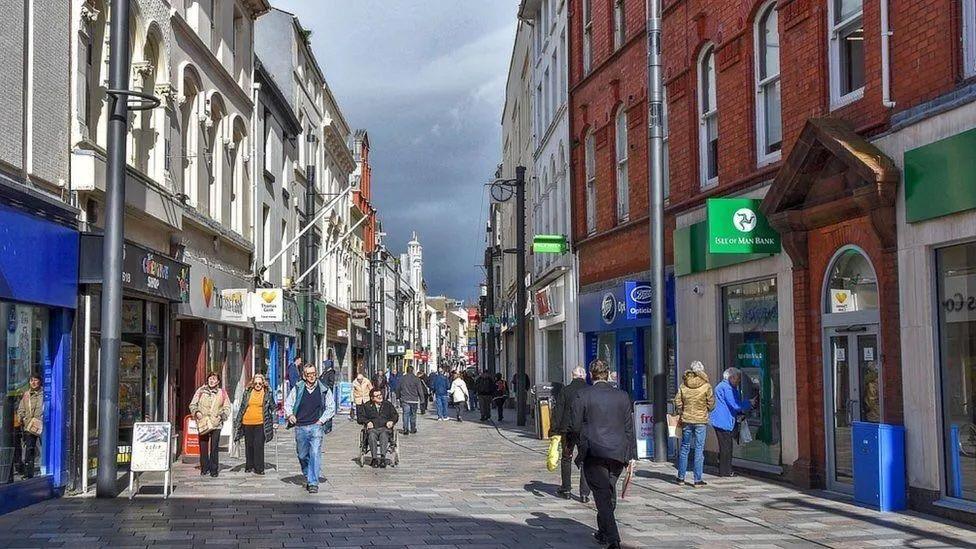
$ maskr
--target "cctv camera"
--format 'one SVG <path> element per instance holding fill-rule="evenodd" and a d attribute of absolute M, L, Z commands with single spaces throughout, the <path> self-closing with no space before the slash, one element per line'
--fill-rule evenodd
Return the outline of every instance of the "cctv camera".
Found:
<path fill-rule="evenodd" d="M 693 293 L 696 295 L 702 295 L 704 291 L 702 287 L 698 285 L 695 285 L 692 289 Z"/>

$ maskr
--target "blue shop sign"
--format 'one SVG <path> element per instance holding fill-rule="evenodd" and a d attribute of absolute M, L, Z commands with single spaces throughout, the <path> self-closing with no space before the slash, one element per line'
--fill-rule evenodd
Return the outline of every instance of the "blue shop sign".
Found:
<path fill-rule="evenodd" d="M 77 300 L 79 245 L 79 234 L 76 230 L 0 203 L 0 299 L 9 299 L 29 303 L 75 309 Z"/>
<path fill-rule="evenodd" d="M 599 291 L 581 293 L 579 300 L 580 331 L 585 333 L 617 330 L 621 329 L 651 326 L 653 288 L 647 281 L 626 281 L 622 284 Z M 669 275 L 665 282 L 665 295 L 666 321 L 669 325 L 674 323 L 674 275 Z"/>

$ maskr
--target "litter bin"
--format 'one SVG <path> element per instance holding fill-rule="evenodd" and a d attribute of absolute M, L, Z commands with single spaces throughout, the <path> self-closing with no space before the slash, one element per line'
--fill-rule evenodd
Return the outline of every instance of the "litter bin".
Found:
<path fill-rule="evenodd" d="M 549 433 L 551 414 L 551 404 L 553 389 L 553 385 L 548 383 L 535 384 L 530 391 L 533 400 L 533 404 L 535 421 L 535 431 L 537 436 L 541 439 L 545 440 L 549 438 Z"/>
<path fill-rule="evenodd" d="M 906 495 L 904 449 L 904 427 L 895 425 L 863 422 L 854 422 L 852 430 L 852 451 L 854 486 L 854 498 L 857 503 L 886 512 L 906 509 Z"/>

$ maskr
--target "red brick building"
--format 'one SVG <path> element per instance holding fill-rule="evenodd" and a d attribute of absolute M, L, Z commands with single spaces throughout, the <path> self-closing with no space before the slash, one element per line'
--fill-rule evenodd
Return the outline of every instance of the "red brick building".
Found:
<path fill-rule="evenodd" d="M 976 9 L 971 1 L 664 0 L 663 45 L 669 120 L 670 201 L 666 211 L 672 222 L 679 363 L 702 359 L 714 380 L 728 366 L 744 370 L 743 396 L 760 402 L 747 418 L 755 441 L 734 447 L 735 465 L 757 472 L 790 478 L 801 485 L 853 490 L 852 433 L 854 421 L 905 425 L 908 493 L 914 507 L 924 508 L 937 499 L 976 501 L 976 466 L 956 456 L 960 425 L 974 421 L 969 412 L 956 413 L 954 402 L 976 396 L 968 387 L 958 395 L 940 381 L 948 374 L 965 378 L 966 387 L 974 386 L 971 373 L 947 371 L 947 350 L 945 313 L 936 309 L 945 284 L 955 283 L 931 266 L 962 249 L 932 250 L 976 236 L 969 206 L 957 207 L 921 186 L 926 174 L 910 171 L 915 148 L 945 139 L 968 139 L 963 133 L 976 125 L 972 111 Z M 572 59 L 574 136 L 581 144 L 588 127 L 596 128 L 598 144 L 614 142 L 599 133 L 618 97 L 643 99 L 643 45 L 639 44 L 613 57 L 611 64 L 583 77 L 580 58 Z M 709 226 L 723 221 L 706 218 L 705 199 L 730 196 L 761 199 L 760 209 L 783 240 L 781 254 L 722 255 L 708 253 Z M 646 262 L 644 231 L 613 227 L 606 199 L 598 208 L 598 232 L 578 246 L 584 285 Z M 954 174 L 954 153 L 968 141 L 917 154 L 944 178 L 935 182 L 969 198 L 973 183 Z M 575 197 L 581 205 L 586 197 L 582 145 L 574 147 Z M 602 233 L 619 234 L 638 254 L 629 255 Z M 576 235 L 586 235 L 585 210 L 577 208 Z M 596 61 L 606 57 L 604 32 L 595 51 Z M 634 143 L 644 135 L 643 124 L 633 128 Z M 902 342 L 904 326 L 912 326 L 910 343 Z M 948 323 L 970 322 L 968 318 L 950 317 Z"/>

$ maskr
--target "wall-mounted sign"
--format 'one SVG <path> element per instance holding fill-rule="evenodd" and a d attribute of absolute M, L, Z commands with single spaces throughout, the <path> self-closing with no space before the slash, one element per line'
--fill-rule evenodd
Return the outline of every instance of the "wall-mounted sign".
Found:
<path fill-rule="evenodd" d="M 652 303 L 653 291 L 651 286 L 648 282 L 634 281 L 625 281 L 625 298 L 626 318 L 631 320 L 640 319 L 650 319 L 652 314 Z"/>
<path fill-rule="evenodd" d="M 238 276 L 229 271 L 189 255 L 186 259 L 190 266 L 190 301 L 180 306 L 178 311 L 181 315 L 225 322 L 245 323 L 248 319 L 244 304 L 247 299 L 249 281 L 242 275 Z"/>
<path fill-rule="evenodd" d="M 218 303 L 226 320 L 240 322 L 244 322 L 248 320 L 248 313 L 246 309 L 249 293 L 247 289 L 225 289 L 220 291 Z M 210 279 L 204 278 L 205 283 Z"/>
<path fill-rule="evenodd" d="M 190 298 L 190 266 L 157 252 L 130 242 L 125 242 L 123 246 L 123 263 L 122 282 L 125 289 L 163 298 L 173 302 L 188 302 Z M 101 284 L 103 280 L 103 236 L 99 234 L 83 233 L 80 238 L 79 282 L 87 284 Z"/>
<path fill-rule="evenodd" d="M 249 313 L 257 322 L 281 322 L 284 318 L 284 301 L 282 289 L 278 288 L 261 288 L 252 293 L 250 298 Z"/>
<path fill-rule="evenodd" d="M 354 307 L 351 311 L 351 317 L 356 320 L 362 320 L 368 318 L 368 309 L 365 307 Z"/>
<path fill-rule="evenodd" d="M 404 353 L 404 357 L 402 357 L 406 360 L 413 360 L 414 358 L 414 351 L 411 349 L 406 349 Z"/>
<path fill-rule="evenodd" d="M 707 200 L 708 240 L 708 252 L 716 254 L 780 253 L 780 237 L 770 226 L 768 221 L 758 208 L 762 200 L 743 198 L 719 198 Z"/>
<path fill-rule="evenodd" d="M 533 253 L 546 253 L 563 254 L 567 252 L 569 247 L 566 235 L 536 235 L 533 239 Z"/>
<path fill-rule="evenodd" d="M 842 289 L 830 289 L 831 313 L 842 313 L 856 311 L 856 299 L 854 294 L 850 290 Z"/>

